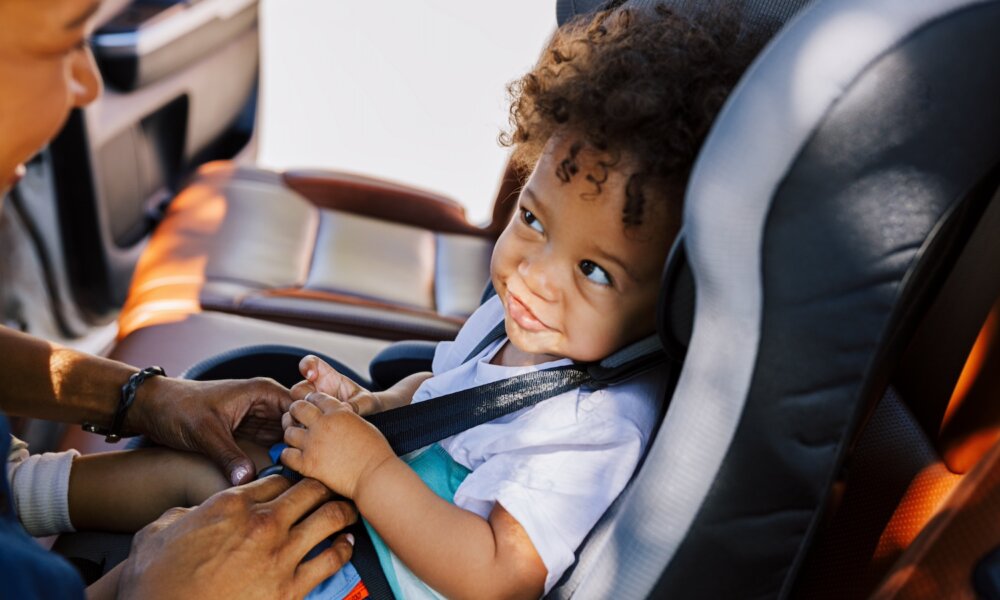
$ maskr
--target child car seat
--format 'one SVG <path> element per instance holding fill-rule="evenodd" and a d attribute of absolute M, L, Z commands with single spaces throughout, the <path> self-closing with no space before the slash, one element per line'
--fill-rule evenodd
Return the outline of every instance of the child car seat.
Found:
<path fill-rule="evenodd" d="M 584 549 L 578 567 L 559 595 L 581 597 L 734 597 L 787 595 L 836 477 L 862 423 L 880 398 L 919 317 L 930 302 L 996 188 L 995 172 L 1000 160 L 1000 109 L 997 105 L 1000 2 L 972 0 L 847 0 L 817 2 L 805 8 L 767 47 L 730 98 L 701 153 L 686 195 L 684 242 L 697 294 L 690 346 L 666 418 L 638 475 Z"/>

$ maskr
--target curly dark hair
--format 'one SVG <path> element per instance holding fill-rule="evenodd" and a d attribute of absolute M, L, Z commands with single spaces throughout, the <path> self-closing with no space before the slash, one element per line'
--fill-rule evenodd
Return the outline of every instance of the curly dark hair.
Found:
<path fill-rule="evenodd" d="M 643 208 L 650 189 L 677 191 L 663 195 L 677 197 L 675 213 L 679 220 L 680 198 L 697 154 L 721 106 L 760 47 L 759 37 L 745 34 L 740 13 L 719 4 L 697 12 L 679 13 L 660 5 L 647 9 L 632 9 L 617 2 L 596 14 L 579 16 L 557 30 L 536 66 L 522 78 L 509 84 L 511 130 L 500 135 L 501 144 L 514 147 L 513 160 L 522 176 L 535 166 L 547 142 L 557 133 L 566 132 L 573 137 L 566 156 L 558 163 L 556 175 L 566 183 L 579 172 L 578 153 L 587 145 L 603 154 L 596 173 L 585 174 L 598 195 L 610 169 L 626 158 L 629 170 L 623 221 L 627 227 L 642 223 Z"/>

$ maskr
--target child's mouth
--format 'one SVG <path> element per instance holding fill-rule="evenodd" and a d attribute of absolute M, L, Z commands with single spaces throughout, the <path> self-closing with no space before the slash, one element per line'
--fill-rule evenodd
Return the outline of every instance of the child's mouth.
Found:
<path fill-rule="evenodd" d="M 509 315 L 517 324 L 521 328 L 528 331 L 543 331 L 551 329 L 547 325 L 535 316 L 526 305 L 521 302 L 514 294 L 508 293 L 507 309 Z"/>

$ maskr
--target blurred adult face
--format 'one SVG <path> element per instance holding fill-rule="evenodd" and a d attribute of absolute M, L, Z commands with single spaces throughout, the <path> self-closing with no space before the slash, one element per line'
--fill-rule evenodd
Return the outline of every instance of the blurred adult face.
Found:
<path fill-rule="evenodd" d="M 100 94 L 101 82 L 91 53 L 85 42 L 90 19 L 99 6 L 99 0 L 0 0 L 0 197 L 19 177 L 23 170 L 23 164 L 42 148 L 59 131 L 72 108 L 86 105 Z"/>

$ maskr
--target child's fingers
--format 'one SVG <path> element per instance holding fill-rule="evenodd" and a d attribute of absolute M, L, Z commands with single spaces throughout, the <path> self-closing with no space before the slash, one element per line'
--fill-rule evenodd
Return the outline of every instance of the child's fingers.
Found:
<path fill-rule="evenodd" d="M 307 427 L 316 421 L 322 414 L 321 410 L 314 404 L 307 400 L 297 400 L 289 407 L 289 413 L 294 420 Z M 310 394 L 313 397 L 316 393 Z"/>
<path fill-rule="evenodd" d="M 281 464 L 297 472 L 301 472 L 304 463 L 303 454 L 298 448 L 288 447 L 283 449 L 280 455 Z"/>
<path fill-rule="evenodd" d="M 281 423 L 282 429 L 286 429 L 297 426 L 298 424 L 288 411 L 282 414 Z"/>
<path fill-rule="evenodd" d="M 285 429 L 283 439 L 290 446 L 300 448 L 304 445 L 306 438 L 308 434 L 306 430 L 296 427 L 290 427 Z"/>
<path fill-rule="evenodd" d="M 316 406 L 324 412 L 338 409 L 343 404 L 340 400 L 322 392 L 313 392 L 306 396 L 304 400 Z"/>
<path fill-rule="evenodd" d="M 290 394 L 293 400 L 298 400 L 303 399 L 310 393 L 316 391 L 315 385 L 310 380 L 304 380 L 294 384 L 290 390 Z"/>
<path fill-rule="evenodd" d="M 329 393 L 339 390 L 345 379 L 345 377 L 330 365 L 321 359 L 316 358 L 314 365 L 316 373 L 316 378 L 312 380 L 316 385 L 317 389 Z"/>
<path fill-rule="evenodd" d="M 317 364 L 321 362 L 319 358 L 313 355 L 306 355 L 300 360 L 299 367 L 300 374 L 309 381 L 315 381 L 318 374 Z"/>

